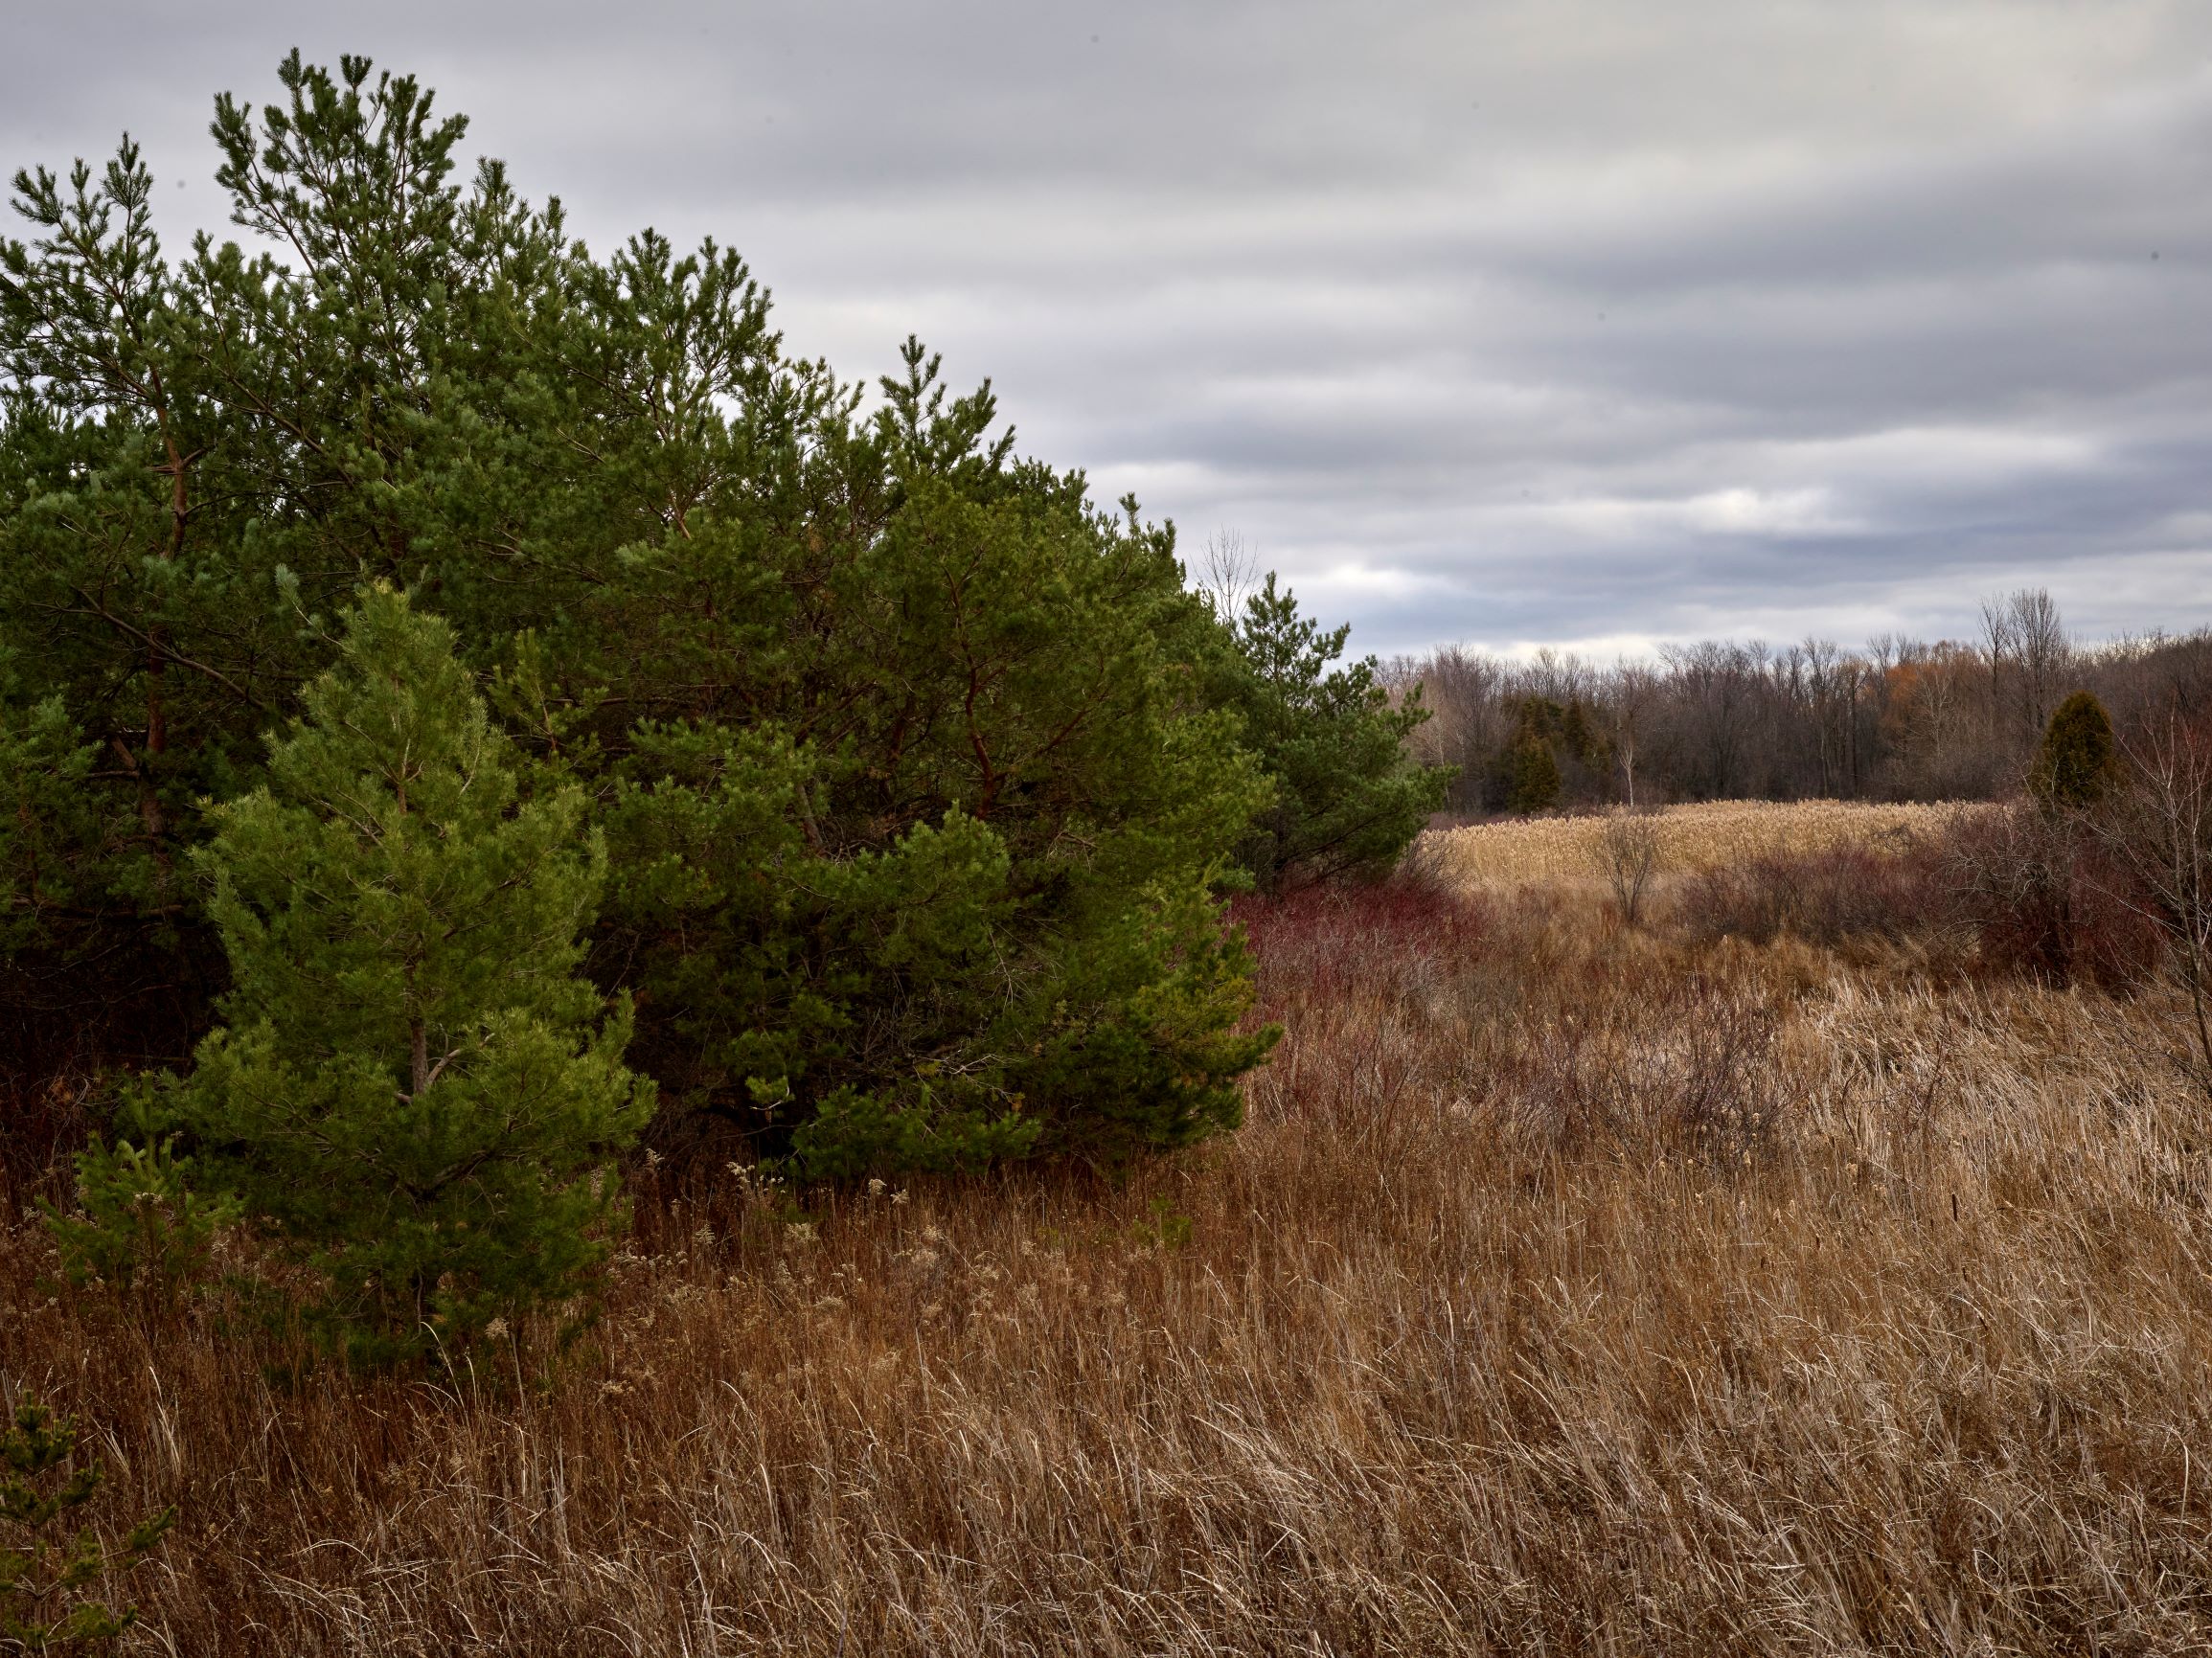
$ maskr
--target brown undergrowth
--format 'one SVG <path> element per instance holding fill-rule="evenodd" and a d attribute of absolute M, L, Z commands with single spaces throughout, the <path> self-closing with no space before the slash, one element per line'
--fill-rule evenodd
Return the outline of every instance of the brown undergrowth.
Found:
<path fill-rule="evenodd" d="M 148 1326 L 48 1297 L 44 1235 L 19 1223 L 0 1250 L 0 1374 L 82 1415 L 128 1510 L 179 1503 L 179 1533 L 135 1580 L 148 1651 L 291 1654 L 2182 1652 L 2212 1644 L 2212 1299 L 2206 1279 L 2208 1138 L 2182 1070 L 2175 1003 L 1977 977 L 1878 940 L 1847 960 L 1786 935 L 1762 945 L 1673 924 L 1630 933 L 1584 894 L 1464 898 L 1402 888 L 1249 906 L 1266 1010 L 1289 1029 L 1236 1138 L 1125 1182 L 1030 1177 L 821 1197 L 803 1213 L 773 1190 L 697 1204 L 650 1170 L 604 1319 L 559 1361 L 440 1384 L 282 1372 L 283 1352 L 225 1328 L 220 1305 Z"/>

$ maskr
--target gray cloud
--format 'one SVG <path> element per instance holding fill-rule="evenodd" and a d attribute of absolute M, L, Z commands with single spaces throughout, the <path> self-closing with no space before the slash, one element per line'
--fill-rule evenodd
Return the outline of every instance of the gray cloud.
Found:
<path fill-rule="evenodd" d="M 957 378 L 992 376 L 1025 446 L 1176 519 L 1189 538 L 1234 526 L 1370 649 L 1570 640 L 1604 648 L 1715 631 L 1857 638 L 1876 629 L 1959 630 L 1988 590 L 2042 582 L 2087 632 L 2212 622 L 2212 9 L 2179 0 L 1891 0 L 1642 6 L 1620 0 L 1465 5 L 992 5 L 398 4 L 343 22 L 264 3 L 198 7 L 187 32 L 146 4 L 21 9 L 0 74 L 0 155 L 29 163 L 105 151 L 128 125 L 164 173 L 168 226 L 220 222 L 204 124 L 217 87 L 268 97 L 280 53 L 361 51 L 423 76 L 533 193 L 560 193 L 579 230 L 603 248 L 642 224 L 737 244 L 773 287 L 788 343 L 855 375 L 881 371 L 909 329 L 943 350 Z"/>

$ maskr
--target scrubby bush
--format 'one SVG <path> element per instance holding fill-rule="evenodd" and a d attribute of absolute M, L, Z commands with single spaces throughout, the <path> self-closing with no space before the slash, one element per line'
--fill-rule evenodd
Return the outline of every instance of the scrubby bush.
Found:
<path fill-rule="evenodd" d="M 2079 982 L 2124 993 L 2156 974 L 2165 957 L 2156 908 L 2126 857 L 2077 815 L 2023 801 L 1954 815 L 1925 840 L 1893 852 L 1841 845 L 1803 854 L 1761 853 L 1699 871 L 1683 882 L 1676 908 L 1684 932 L 1705 942 L 1731 936 L 1764 943 L 1785 935 L 1832 947 L 1859 940 L 1918 942 L 1938 948 L 1948 961 L 1963 950 L 1984 971 L 2025 976 L 2058 987 Z"/>
<path fill-rule="evenodd" d="M 77 1210 L 70 1214 L 47 1203 L 41 1206 L 60 1255 L 64 1278 L 79 1288 L 103 1287 L 126 1295 L 136 1292 L 150 1306 L 170 1306 L 208 1277 L 214 1246 L 222 1231 L 239 1217 L 236 1202 L 192 1190 L 187 1178 L 192 1159 L 175 1154 L 175 1135 L 141 1132 L 138 1144 L 118 1136 L 111 1146 L 96 1137 L 76 1156 Z"/>
<path fill-rule="evenodd" d="M 2201 1085 L 2212 1095 L 2212 738 L 2201 724 L 2173 717 L 2132 756 L 2131 775 L 2090 825 L 2109 871 L 2104 896 L 2121 902 L 2135 922 L 2155 929 L 2189 996 L 2198 1047 L 2197 1065 Z"/>
<path fill-rule="evenodd" d="M 1623 921 L 1631 928 L 1642 925 L 1645 900 L 1662 863 L 1658 827 L 1653 814 L 1617 810 L 1608 815 L 1591 853 L 1593 863 L 1608 885 Z"/>
<path fill-rule="evenodd" d="M 1295 984 L 1303 995 L 1323 999 L 1389 990 L 1427 978 L 1435 968 L 1465 965 L 1478 953 L 1494 922 L 1491 904 L 1447 884 L 1412 878 L 1355 888 L 1314 887 L 1275 897 L 1250 897 L 1239 900 L 1233 914 L 1248 937 L 1272 1002 L 1281 1000 L 1286 985 Z"/>
<path fill-rule="evenodd" d="M 1681 889 L 1678 911 L 1684 930 L 1702 941 L 1735 937 L 1765 943 L 1784 934 L 1832 947 L 1859 940 L 1927 943 L 1945 952 L 1965 951 L 1985 971 L 2021 975 L 2058 986 L 2080 982 L 2120 991 L 2139 985 L 2159 968 L 2163 945 L 2140 900 L 2139 883 L 2073 818 L 2024 802 L 1953 816 L 1928 840 L 1893 852 L 1840 845 L 1802 855 L 1763 854 L 1699 872 Z"/>
<path fill-rule="evenodd" d="M 1992 970 L 2018 973 L 2058 987 L 2082 982 L 2119 991 L 2138 986 L 2159 969 L 2163 946 L 2137 898 L 2135 881 L 2073 814 L 2022 800 L 1956 820 L 1939 850 L 1949 911 L 1974 936 L 1979 962 Z"/>
<path fill-rule="evenodd" d="M 1841 845 L 1799 855 L 1767 854 L 1700 871 L 1686 883 L 1680 905 L 1684 925 L 1694 935 L 1707 940 L 1735 936 L 1765 943 L 1784 933 L 1831 947 L 1855 939 L 1876 939 L 1894 943 L 1940 930 L 1949 920 L 1932 852 L 1883 852 Z"/>

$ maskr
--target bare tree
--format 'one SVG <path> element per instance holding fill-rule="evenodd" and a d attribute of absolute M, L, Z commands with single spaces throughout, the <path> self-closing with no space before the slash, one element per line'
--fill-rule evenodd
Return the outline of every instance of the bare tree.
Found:
<path fill-rule="evenodd" d="M 1608 814 L 1591 852 L 1598 869 L 1607 881 L 1626 924 L 1632 928 L 1641 926 L 1644 900 L 1661 864 L 1661 851 L 1655 814 L 1623 808 Z"/>
<path fill-rule="evenodd" d="M 1389 675 L 1394 693 L 1401 694 L 1418 685 L 1432 717 L 1410 736 L 1410 749 L 1423 763 L 1455 765 L 1461 774 L 1454 785 L 1454 801 L 1463 806 L 1477 804 L 1492 761 L 1509 739 L 1511 723 L 1503 705 L 1506 694 L 1504 669 L 1495 659 L 1452 646 L 1441 648 L 1424 661 L 1393 664 Z"/>
<path fill-rule="evenodd" d="M 2011 605 L 2004 600 L 1994 595 L 1981 602 L 1982 645 L 1988 670 L 1987 737 L 1994 745 L 2003 740 L 2004 704 L 2003 691 L 2008 660 L 2017 654 L 2017 641 Z"/>
<path fill-rule="evenodd" d="M 2073 651 L 2057 605 L 2046 589 L 2022 589 L 2001 598 L 1993 597 L 1981 602 L 1982 648 L 1988 670 L 1988 738 L 1993 746 L 2018 757 L 2033 746 L 2057 701 Z"/>
<path fill-rule="evenodd" d="M 1588 696 L 1596 676 L 1591 667 L 1571 651 L 1564 652 L 1548 646 L 1539 648 L 1517 672 L 1523 694 L 1539 696 L 1562 705 Z"/>
<path fill-rule="evenodd" d="M 1764 646 L 1755 659 L 1750 647 L 1707 640 L 1687 648 L 1665 647 L 1661 654 L 1673 678 L 1681 691 L 1681 713 L 1688 717 L 1690 741 L 1702 760 L 1701 793 L 1714 798 L 1728 798 L 1738 792 L 1740 764 L 1747 739 L 1754 684 L 1765 665 Z"/>
<path fill-rule="evenodd" d="M 2056 604 L 2046 589 L 2015 591 L 2009 602 L 2012 633 L 2019 668 L 2021 711 L 2029 742 L 2041 733 L 2055 705 L 2073 650 Z"/>
<path fill-rule="evenodd" d="M 2108 705 L 2118 732 L 2138 743 L 2171 713 L 2212 726 L 2212 628 L 2183 637 L 2124 638 L 2086 650 L 2070 643 L 2048 595 L 2031 590 L 1990 601 L 1972 642 L 1929 643 L 1889 633 L 1849 651 L 1816 636 L 1779 651 L 1749 642 L 1710 641 L 1601 666 L 1554 649 L 1515 661 L 1456 645 L 1391 664 L 1386 678 L 1396 695 L 1418 684 L 1434 717 L 1410 738 L 1423 761 L 1459 766 L 1452 802 L 1464 810 L 1502 805 L 1503 761 L 1535 699 L 1560 704 L 1577 728 L 1602 736 L 1608 760 L 1601 772 L 1569 765 L 1562 781 L 1574 805 L 1716 797 L 1998 798 L 2018 789 L 2029 753 L 2056 703 L 2071 689 L 2089 690 Z"/>
<path fill-rule="evenodd" d="M 2189 996 L 2198 1038 L 2200 1086 L 2212 1098 L 2212 1022 L 2207 1013 L 2207 973 L 2212 970 L 2212 738 L 2201 728 L 2172 717 L 2147 743 L 2123 745 L 2134 773 L 2113 810 L 2095 819 L 2106 842 L 2139 890 L 2120 896 L 2166 934 Z"/>
<path fill-rule="evenodd" d="M 1836 784 L 1847 738 L 1843 715 L 1848 712 L 1841 700 L 1843 658 L 1835 642 L 1809 637 L 1799 648 L 1818 761 L 1819 794 L 1831 797 L 1838 792 Z"/>
<path fill-rule="evenodd" d="M 1261 572 L 1258 555 L 1236 530 L 1218 530 L 1209 536 L 1198 566 L 1198 591 L 1208 600 L 1220 621 L 1234 624 L 1243 613 L 1246 599 L 1258 589 Z"/>
<path fill-rule="evenodd" d="M 1613 744 L 1622 768 L 1627 806 L 1632 810 L 1636 806 L 1636 760 L 1642 735 L 1659 699 L 1659 678 L 1648 665 L 1624 659 L 1615 670 L 1612 681 Z"/>

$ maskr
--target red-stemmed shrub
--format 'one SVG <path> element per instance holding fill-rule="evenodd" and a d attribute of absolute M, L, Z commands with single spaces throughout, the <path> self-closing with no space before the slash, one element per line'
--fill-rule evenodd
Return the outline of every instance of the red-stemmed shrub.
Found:
<path fill-rule="evenodd" d="M 1691 877 L 1682 896 L 1681 912 L 1688 932 L 1705 942 L 1734 936 L 1764 943 L 1785 932 L 1830 947 L 1856 939 L 1878 939 L 1894 943 L 1931 932 L 1946 917 L 1939 859 L 1924 848 L 1891 854 L 1849 846 L 1796 855 L 1767 854 L 1741 864 L 1705 870 Z"/>
<path fill-rule="evenodd" d="M 1399 881 L 1311 886 L 1279 897 L 1246 897 L 1236 901 L 1231 917 L 1243 927 L 1258 963 L 1262 1003 L 1275 1006 L 1291 985 L 1315 997 L 1336 996 L 1396 981 L 1469 956 L 1482 940 L 1492 919 L 1482 899 L 1425 881 Z"/>
<path fill-rule="evenodd" d="M 2132 988 L 2157 973 L 2166 949 L 2136 881 L 2100 838 L 2074 817 L 2023 801 L 1960 818 L 1939 851 L 1950 912 L 1977 941 L 1977 961 L 1989 970 L 2020 974 L 2057 987 L 2085 982 L 2112 991 Z"/>

